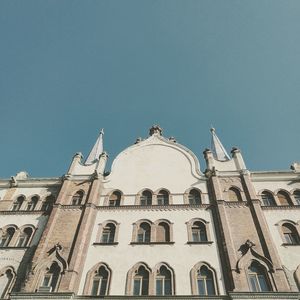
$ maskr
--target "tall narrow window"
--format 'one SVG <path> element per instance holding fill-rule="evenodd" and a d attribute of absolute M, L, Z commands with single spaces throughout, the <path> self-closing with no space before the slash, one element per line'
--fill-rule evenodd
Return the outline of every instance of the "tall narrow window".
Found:
<path fill-rule="evenodd" d="M 266 191 L 264 191 L 264 193 L 263 191 L 261 195 L 262 201 L 264 206 L 275 206 L 276 204 L 274 198 L 272 194 Z"/>
<path fill-rule="evenodd" d="M 18 211 L 20 210 L 23 203 L 25 199 L 25 197 L 23 196 L 19 196 L 14 202 L 12 208 L 13 211 Z"/>
<path fill-rule="evenodd" d="M 108 223 L 103 229 L 101 239 L 101 243 L 113 243 L 115 238 L 115 234 L 116 226 L 112 223 Z"/>
<path fill-rule="evenodd" d="M 165 222 L 161 222 L 157 225 L 156 230 L 156 242 L 170 242 L 170 231 L 169 224 L 168 224 Z"/>
<path fill-rule="evenodd" d="M 20 235 L 18 240 L 17 247 L 24 247 L 28 246 L 28 244 L 33 232 L 32 228 L 28 227 L 23 230 L 23 231 Z"/>
<path fill-rule="evenodd" d="M 192 205 L 200 205 L 201 203 L 201 199 L 200 192 L 198 190 L 194 189 L 192 189 L 189 193 L 188 197 L 189 201 L 189 204 Z"/>
<path fill-rule="evenodd" d="M 152 205 L 152 193 L 150 191 L 146 190 L 145 192 L 144 190 L 140 198 L 140 205 L 144 206 L 148 205 Z"/>
<path fill-rule="evenodd" d="M 288 223 L 284 223 L 282 226 L 282 230 L 285 240 L 286 243 L 289 244 L 295 245 L 300 244 L 300 241 L 298 233 L 296 229 L 293 225 Z"/>
<path fill-rule="evenodd" d="M 38 196 L 35 196 L 31 197 L 31 198 L 27 206 L 27 211 L 33 211 L 35 208 L 39 199 Z"/>
<path fill-rule="evenodd" d="M 280 205 L 284 206 L 291 205 L 292 205 L 291 202 L 290 198 L 287 193 L 286 193 L 282 191 L 281 191 L 277 193 L 277 195 Z"/>
<path fill-rule="evenodd" d="M 296 202 L 296 205 L 300 205 L 300 191 L 298 190 L 294 192 L 294 198 Z"/>
<path fill-rule="evenodd" d="M 251 292 L 266 292 L 271 290 L 270 287 L 266 270 L 262 265 L 255 261 L 254 262 L 253 261 L 248 269 L 248 275 L 250 287 Z"/>
<path fill-rule="evenodd" d="M 198 221 L 192 225 L 192 241 L 195 242 L 203 242 L 209 240 L 207 239 L 206 226 L 202 222 Z"/>
<path fill-rule="evenodd" d="M 73 195 L 72 200 L 72 205 L 81 205 L 82 203 L 83 198 L 84 194 L 84 192 L 82 191 L 78 191 Z"/>
<path fill-rule="evenodd" d="M 151 227 L 148 223 L 144 222 L 140 224 L 137 234 L 137 242 L 140 243 L 149 243 L 151 239 Z"/>
<path fill-rule="evenodd" d="M 15 228 L 11 227 L 9 227 L 6 231 L 6 233 L 1 237 L 0 242 L 0 247 L 6 247 L 10 246 L 10 243 L 12 239 L 14 234 L 15 234 Z"/>
<path fill-rule="evenodd" d="M 197 275 L 197 283 L 198 295 L 215 295 L 216 293 L 215 289 L 213 272 L 210 270 L 209 270 L 207 266 L 203 265 L 202 265 L 200 269 L 198 270 Z"/>
<path fill-rule="evenodd" d="M 172 289 L 173 291 L 172 280 L 172 276 L 171 272 L 166 266 L 162 265 L 159 269 L 157 273 L 155 281 L 156 289 L 156 295 L 159 296 L 171 295 L 173 294 Z"/>
<path fill-rule="evenodd" d="M 53 195 L 48 195 L 50 196 L 47 196 L 42 205 L 41 210 L 46 211 L 50 209 L 54 203 L 55 201 L 55 199 Z"/>
<path fill-rule="evenodd" d="M 121 200 L 121 193 L 118 191 L 114 191 L 116 192 L 113 192 L 109 198 L 109 206 L 120 206 Z"/>
<path fill-rule="evenodd" d="M 158 193 L 157 198 L 157 205 L 168 205 L 169 203 L 169 193 L 167 191 L 163 190 L 162 190 Z"/>
<path fill-rule="evenodd" d="M 108 281 L 109 273 L 107 268 L 102 265 L 99 268 L 96 272 L 93 279 L 92 285 L 92 289 L 91 294 L 94 296 L 104 296 L 108 294 Z"/>
<path fill-rule="evenodd" d="M 229 201 L 242 201 L 241 195 L 239 190 L 237 188 L 231 187 L 230 189 L 229 187 L 228 194 Z"/>
<path fill-rule="evenodd" d="M 53 292 L 57 289 L 58 281 L 60 276 L 61 270 L 57 262 L 53 262 L 51 266 L 44 275 L 41 285 L 41 286 L 39 290 Z"/>
<path fill-rule="evenodd" d="M 137 271 L 133 279 L 133 295 L 135 296 L 148 295 L 149 293 L 149 273 L 144 266 L 140 266 Z"/>
<path fill-rule="evenodd" d="M 0 276 L 0 298 L 3 299 L 7 298 L 8 295 L 12 286 L 12 281 L 14 277 L 13 273 L 11 269 L 8 269 L 5 273 Z"/>

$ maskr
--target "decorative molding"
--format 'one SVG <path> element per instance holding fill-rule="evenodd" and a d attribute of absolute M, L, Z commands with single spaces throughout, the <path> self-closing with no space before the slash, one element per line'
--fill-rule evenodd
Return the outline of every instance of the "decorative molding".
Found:
<path fill-rule="evenodd" d="M 133 210 L 160 211 L 167 211 L 184 209 L 187 210 L 204 210 L 209 209 L 213 206 L 210 204 L 193 205 L 181 204 L 172 204 L 170 205 L 151 205 L 147 206 L 135 205 L 112 206 L 97 206 L 98 211 L 99 210 Z"/>

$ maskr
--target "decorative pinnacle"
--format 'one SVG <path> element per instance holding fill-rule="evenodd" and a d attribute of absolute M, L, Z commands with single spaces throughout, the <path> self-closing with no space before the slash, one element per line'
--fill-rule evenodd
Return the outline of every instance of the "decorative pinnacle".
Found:
<path fill-rule="evenodd" d="M 158 135 L 162 135 L 162 128 L 158 125 L 154 125 L 150 128 L 149 133 L 149 135 L 152 136 L 154 134 Z"/>

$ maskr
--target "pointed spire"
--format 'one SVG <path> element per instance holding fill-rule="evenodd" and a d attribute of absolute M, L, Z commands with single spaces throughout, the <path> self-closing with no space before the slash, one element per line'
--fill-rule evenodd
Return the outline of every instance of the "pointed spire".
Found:
<path fill-rule="evenodd" d="M 95 161 L 99 160 L 99 156 L 102 154 L 103 150 L 103 139 L 104 131 L 105 130 L 101 129 L 99 136 L 96 142 L 88 156 L 85 162 L 85 165 L 90 165 L 94 163 Z"/>
<path fill-rule="evenodd" d="M 214 158 L 220 161 L 225 161 L 230 160 L 230 158 L 221 142 L 217 136 L 215 132 L 215 128 L 214 130 L 213 126 L 210 130 L 212 134 L 211 146 Z"/>

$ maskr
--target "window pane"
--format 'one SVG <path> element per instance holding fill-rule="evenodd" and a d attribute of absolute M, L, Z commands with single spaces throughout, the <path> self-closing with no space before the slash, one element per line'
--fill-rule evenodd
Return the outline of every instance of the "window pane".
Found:
<path fill-rule="evenodd" d="M 171 280 L 169 279 L 165 279 L 164 282 L 165 286 L 164 287 L 164 295 L 171 295 Z"/>
<path fill-rule="evenodd" d="M 108 279 L 102 278 L 101 283 L 100 291 L 100 295 L 106 295 L 107 280 Z"/>
<path fill-rule="evenodd" d="M 214 284 L 213 280 L 209 278 L 206 279 L 207 290 L 207 294 L 210 295 L 215 295 L 215 291 Z"/>
<path fill-rule="evenodd" d="M 259 291 L 257 282 L 256 275 L 249 275 L 249 278 L 251 287 L 251 291 L 255 292 Z"/>
<path fill-rule="evenodd" d="M 140 279 L 136 279 L 135 278 L 134 283 L 133 295 L 140 295 L 140 289 L 141 281 Z"/>
<path fill-rule="evenodd" d="M 199 242 L 200 241 L 199 232 L 197 229 L 192 229 L 192 240 L 195 242 Z"/>
<path fill-rule="evenodd" d="M 142 295 L 148 295 L 148 289 L 149 283 L 148 278 L 143 278 L 142 283 Z"/>
<path fill-rule="evenodd" d="M 141 243 L 145 240 L 142 238 L 144 238 L 144 234 L 143 233 L 139 233 L 137 236 L 137 242 Z"/>
<path fill-rule="evenodd" d="M 260 287 L 260 289 L 262 292 L 269 291 L 269 288 L 267 284 L 265 276 L 262 274 L 260 275 L 258 275 L 258 279 Z"/>
<path fill-rule="evenodd" d="M 197 284 L 198 282 L 198 291 L 199 295 L 206 295 L 205 283 L 203 279 L 198 279 Z"/>
<path fill-rule="evenodd" d="M 163 280 L 161 279 L 156 279 L 156 295 L 163 295 L 163 288 L 162 290 L 163 286 Z"/>
<path fill-rule="evenodd" d="M 42 286 L 47 287 L 50 285 L 51 275 L 50 274 L 46 274 L 44 277 L 43 281 Z"/>
<path fill-rule="evenodd" d="M 95 296 L 97 295 L 99 286 L 100 280 L 99 278 L 95 278 L 93 281 L 92 290 L 92 295 Z"/>

